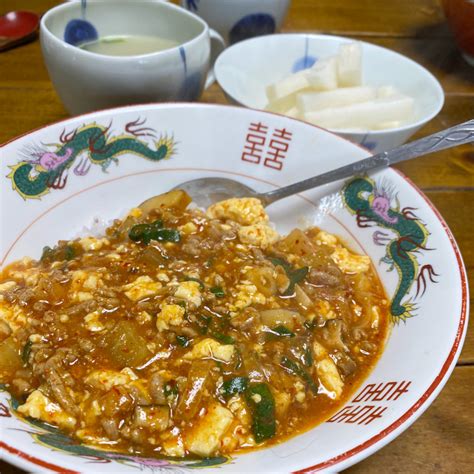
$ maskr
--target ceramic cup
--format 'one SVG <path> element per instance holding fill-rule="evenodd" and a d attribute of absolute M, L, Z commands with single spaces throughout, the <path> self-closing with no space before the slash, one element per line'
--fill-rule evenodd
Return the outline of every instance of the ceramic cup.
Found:
<path fill-rule="evenodd" d="M 233 44 L 239 41 L 253 37 L 274 33 L 275 31 L 279 30 L 288 10 L 290 0 L 181 0 L 181 5 L 190 11 L 196 13 L 206 21 L 209 25 L 220 33 L 228 44 Z"/>
<path fill-rule="evenodd" d="M 213 62 L 224 47 L 224 40 L 199 17 L 170 3 L 141 0 L 128 1 L 124 0 L 88 0 L 86 12 L 81 12 L 81 2 L 64 3 L 48 11 L 42 18 L 40 28 L 42 52 L 52 82 L 66 109 L 73 115 L 104 108 L 130 104 L 169 101 L 193 101 L 198 99 L 204 89 L 214 83 Z M 83 37 L 89 30 L 96 31 L 99 37 L 114 35 L 156 35 L 178 41 L 179 46 L 159 52 L 134 56 L 110 56 L 89 52 L 66 42 L 65 37 L 70 42 L 71 32 L 74 28 L 76 37 Z M 76 28 L 78 23 L 89 28 Z"/>

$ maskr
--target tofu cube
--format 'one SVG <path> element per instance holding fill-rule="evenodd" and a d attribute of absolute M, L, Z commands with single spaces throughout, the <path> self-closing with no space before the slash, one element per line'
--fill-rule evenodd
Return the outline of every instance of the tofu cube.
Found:
<path fill-rule="evenodd" d="M 34 390 L 28 397 L 26 402 L 22 405 L 18 407 L 18 412 L 28 417 L 38 419 L 57 426 L 64 429 L 72 429 L 76 424 L 76 419 L 61 408 L 59 404 L 53 402 L 39 390 Z"/>
<path fill-rule="evenodd" d="M 217 403 L 214 403 L 209 406 L 206 414 L 196 422 L 187 434 L 184 441 L 187 449 L 194 454 L 204 457 L 208 457 L 217 451 L 226 432 L 232 423 L 234 418 L 232 414 L 228 409 Z"/>
<path fill-rule="evenodd" d="M 227 363 L 231 361 L 235 350 L 234 346 L 231 344 L 224 345 L 210 338 L 206 338 L 201 341 L 194 346 L 191 350 L 184 355 L 184 359 L 189 360 L 204 358 L 211 358 L 219 360 Z"/>

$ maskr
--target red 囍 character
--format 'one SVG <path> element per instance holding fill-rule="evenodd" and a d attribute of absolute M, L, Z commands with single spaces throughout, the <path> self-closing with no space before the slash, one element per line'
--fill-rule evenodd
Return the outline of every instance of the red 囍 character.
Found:
<path fill-rule="evenodd" d="M 283 161 L 286 157 L 286 154 L 288 150 L 293 134 L 284 128 L 282 129 L 275 129 L 273 133 L 272 138 L 269 145 L 266 158 L 263 165 L 274 169 L 281 170 L 283 166 Z"/>
<path fill-rule="evenodd" d="M 249 127 L 248 132 L 249 132 L 246 137 L 246 143 L 241 158 L 244 161 L 250 162 L 255 164 L 259 164 L 261 160 L 264 148 L 266 141 L 266 136 L 268 131 L 268 127 L 259 122 L 257 123 L 251 123 Z"/>

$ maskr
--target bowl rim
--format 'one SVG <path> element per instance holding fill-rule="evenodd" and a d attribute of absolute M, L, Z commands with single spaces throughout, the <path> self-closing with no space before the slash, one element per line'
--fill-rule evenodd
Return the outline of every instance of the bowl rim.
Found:
<path fill-rule="evenodd" d="M 264 111 L 263 109 L 257 109 L 253 106 L 249 106 L 232 96 L 225 87 L 222 80 L 223 74 L 221 69 L 225 66 L 224 61 L 227 60 L 227 56 L 232 49 L 236 49 L 247 46 L 251 43 L 263 42 L 271 38 L 278 38 L 282 40 L 286 38 L 306 38 L 319 40 L 324 39 L 340 40 L 343 42 L 358 42 L 381 51 L 383 55 L 387 53 L 397 56 L 402 60 L 412 64 L 433 86 L 436 91 L 437 99 L 437 103 L 435 109 L 430 113 L 415 121 L 400 127 L 381 130 L 363 130 L 339 129 L 335 128 L 325 129 L 336 134 L 364 134 L 368 133 L 372 136 L 379 136 L 394 132 L 403 132 L 418 128 L 424 125 L 438 115 L 445 103 L 445 93 L 440 83 L 432 73 L 426 68 L 414 60 L 394 50 L 355 38 L 336 35 L 313 33 L 279 33 L 271 35 L 264 35 L 247 39 L 232 45 L 225 49 L 218 57 L 214 66 L 214 72 L 216 80 L 226 95 L 230 96 L 236 102 L 247 108 Z M 316 125 L 303 119 L 296 119 L 314 126 Z M 227 65 L 232 63 L 230 60 Z"/>
<path fill-rule="evenodd" d="M 469 321 L 470 295 L 466 270 L 459 247 L 451 231 L 446 222 L 434 205 L 418 186 L 402 172 L 394 168 L 390 168 L 410 185 L 425 202 L 441 225 L 453 250 L 460 275 L 461 289 L 461 310 L 457 332 L 452 346 L 438 374 L 434 377 L 433 381 L 423 394 L 391 424 L 386 428 L 357 446 L 321 463 L 294 471 L 295 474 L 304 474 L 330 468 L 337 465 L 338 470 L 347 468 L 370 456 L 382 448 L 407 429 L 424 413 L 438 395 L 445 385 L 455 367 L 463 346 Z M 185 102 L 166 102 L 162 103 L 152 103 L 136 104 L 99 110 L 67 118 L 43 125 L 12 138 L 0 145 L 0 152 L 8 145 L 22 138 L 46 128 L 88 117 L 120 110 L 139 109 L 151 110 L 155 107 L 159 108 L 176 107 L 185 109 L 190 108 L 198 108 L 213 109 L 230 108 L 242 112 L 246 109 L 256 112 L 284 118 L 291 121 L 297 121 L 329 133 L 344 141 L 348 142 L 369 153 L 365 147 L 322 127 L 297 119 L 276 113 L 253 108 L 243 108 L 235 105 Z M 5 461 L 26 469 L 31 469 L 31 463 L 53 472 L 73 474 L 80 474 L 79 472 L 53 464 L 43 459 L 38 458 L 7 444 L 0 439 L 0 451 L 6 452 Z"/>
<path fill-rule="evenodd" d="M 170 48 L 164 50 L 148 53 L 123 56 L 117 56 L 97 53 L 83 49 L 78 46 L 69 43 L 52 33 L 50 29 L 46 24 L 48 20 L 59 12 L 76 8 L 80 2 L 68 1 L 59 4 L 47 10 L 41 18 L 39 25 L 41 44 L 46 39 L 50 41 L 56 46 L 63 49 L 63 51 L 69 51 L 90 60 L 107 61 L 112 61 L 116 63 L 124 63 L 135 62 L 141 59 L 152 59 L 160 57 L 171 57 L 181 48 L 196 44 L 208 35 L 209 37 L 210 28 L 206 22 L 197 15 L 166 0 L 161 1 L 149 0 L 138 0 L 138 2 L 143 4 L 148 5 L 152 8 L 162 8 L 180 13 L 201 25 L 202 30 L 196 35 L 190 39 Z M 88 5 L 103 4 L 107 5 L 109 2 L 102 0 L 88 0 Z M 114 0 L 125 5 L 131 3 L 124 0 Z M 44 60 L 45 58 L 45 52 L 43 51 Z"/>

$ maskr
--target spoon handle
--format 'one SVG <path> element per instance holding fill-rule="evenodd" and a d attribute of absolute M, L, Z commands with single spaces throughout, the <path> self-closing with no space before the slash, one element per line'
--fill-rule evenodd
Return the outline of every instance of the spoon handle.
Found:
<path fill-rule="evenodd" d="M 331 182 L 361 174 L 430 153 L 472 142 L 474 141 L 474 119 L 463 123 L 392 149 L 322 174 L 266 193 L 262 193 L 257 196 L 266 206 L 278 200 Z"/>

